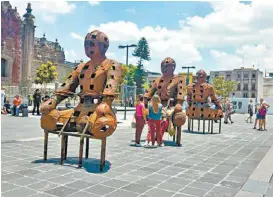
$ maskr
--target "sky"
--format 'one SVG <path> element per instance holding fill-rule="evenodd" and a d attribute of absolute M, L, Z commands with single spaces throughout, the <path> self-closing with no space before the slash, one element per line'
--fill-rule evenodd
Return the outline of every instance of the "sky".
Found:
<path fill-rule="evenodd" d="M 273 1 L 263 0 L 255 0 L 251 2 L 226 1 L 220 2 L 139 2 L 135 1 L 127 2 L 83 1 L 79 2 L 56 0 L 54 1 L 42 1 L 38 2 L 24 1 L 10 1 L 13 7 L 16 6 L 20 16 L 24 14 L 28 2 L 31 2 L 36 26 L 35 37 L 42 37 L 44 33 L 47 39 L 53 41 L 57 38 L 60 45 L 64 48 L 67 61 L 83 60 L 88 61 L 84 51 L 84 38 L 87 33 L 97 29 L 109 36 L 110 46 L 106 54 L 109 59 L 113 59 L 125 63 L 126 50 L 118 49 L 118 45 L 131 44 L 136 44 L 141 37 L 145 37 L 149 44 L 150 49 L 151 61 L 144 63 L 146 69 L 155 72 L 160 72 L 160 62 L 169 56 L 176 61 L 176 72 L 182 72 L 182 66 L 196 66 L 195 72 L 201 68 L 207 71 L 228 70 L 243 67 L 254 67 L 264 71 L 273 71 Z M 129 54 L 129 63 L 137 65 L 137 58 L 132 56 L 133 49 L 131 48 Z"/>

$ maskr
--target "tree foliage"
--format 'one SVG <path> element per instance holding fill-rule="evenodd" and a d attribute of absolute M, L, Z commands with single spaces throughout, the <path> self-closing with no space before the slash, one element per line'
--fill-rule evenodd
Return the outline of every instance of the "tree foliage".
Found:
<path fill-rule="evenodd" d="M 127 66 L 124 63 L 122 66 L 123 71 L 122 80 L 122 82 L 120 83 L 126 84 L 130 86 L 136 85 L 134 84 L 135 82 L 135 78 L 136 74 L 137 66 L 135 66 L 131 64 Z"/>
<path fill-rule="evenodd" d="M 236 88 L 237 82 L 235 81 L 229 80 L 225 80 L 223 76 L 219 76 L 212 79 L 212 85 L 213 85 L 216 92 L 216 94 L 217 94 L 225 98 L 228 97 L 229 97 L 230 93 L 236 90 Z"/>
<path fill-rule="evenodd" d="M 143 36 L 138 42 L 137 46 L 134 51 L 133 54 L 133 56 L 138 57 L 138 64 L 137 66 L 135 78 L 134 78 L 138 88 L 142 88 L 144 81 L 144 75 L 143 62 L 144 60 L 149 61 L 151 60 L 150 55 L 150 51 L 149 46 L 147 41 Z"/>
<path fill-rule="evenodd" d="M 47 84 L 52 82 L 57 79 L 58 74 L 56 70 L 56 67 L 52 62 L 48 61 L 45 63 L 41 64 L 40 69 L 39 67 L 36 71 L 36 74 L 35 83 L 38 84 L 44 85 L 45 90 Z"/>

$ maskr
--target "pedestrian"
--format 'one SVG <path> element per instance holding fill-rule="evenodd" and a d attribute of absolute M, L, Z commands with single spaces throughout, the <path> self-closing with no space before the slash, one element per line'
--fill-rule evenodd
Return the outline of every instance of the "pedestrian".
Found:
<path fill-rule="evenodd" d="M 142 132 L 145 124 L 146 124 L 145 108 L 144 105 L 144 97 L 141 93 L 139 96 L 138 94 L 138 99 L 136 105 L 136 111 L 135 115 L 136 123 L 135 140 L 135 145 L 138 147 L 142 146 L 141 145 L 140 141 Z"/>
<path fill-rule="evenodd" d="M 27 97 L 28 101 L 28 106 L 32 106 L 32 102 L 33 98 L 31 94 L 30 93 Z"/>
<path fill-rule="evenodd" d="M 20 96 L 18 95 L 16 95 L 13 100 L 12 113 L 13 116 L 19 116 L 19 109 L 21 105 L 22 101 Z"/>
<path fill-rule="evenodd" d="M 32 114 L 33 116 L 35 112 L 36 107 L 37 109 L 37 115 L 40 115 L 39 108 L 40 108 L 41 100 L 41 94 L 39 90 L 40 89 L 36 89 L 33 95 L 33 102 L 34 104 Z"/>
<path fill-rule="evenodd" d="M 5 88 L 1 88 L 1 111 L 3 109 L 5 102 L 6 99 Z"/>
<path fill-rule="evenodd" d="M 265 102 L 267 101 L 263 101 L 262 105 L 259 110 L 259 117 L 260 115 L 259 124 L 259 129 L 257 130 L 264 131 L 262 130 L 267 131 L 266 126 L 266 115 L 267 111 L 270 106 Z"/>
<path fill-rule="evenodd" d="M 151 104 L 149 104 L 148 109 L 148 132 L 145 144 L 145 146 L 157 147 L 158 146 L 163 146 L 162 142 L 161 131 L 161 126 L 162 110 L 164 110 L 160 99 L 158 95 L 154 95 L 152 98 Z M 155 142 L 155 137 L 157 140 L 157 142 Z"/>
<path fill-rule="evenodd" d="M 130 97 L 129 100 L 129 107 L 133 107 L 132 97 Z"/>
<path fill-rule="evenodd" d="M 10 114 L 11 112 L 11 106 L 8 100 L 7 100 L 4 105 L 3 109 L 3 113 L 6 114 Z"/>
<path fill-rule="evenodd" d="M 234 123 L 231 118 L 232 112 L 233 109 L 232 104 L 229 98 L 226 99 L 226 103 L 225 118 L 224 123 L 227 124 L 228 124 L 228 118 L 232 124 L 233 123 Z"/>
<path fill-rule="evenodd" d="M 249 116 L 247 117 L 246 122 L 247 122 L 247 124 L 249 119 L 251 124 L 252 123 L 253 111 L 253 101 L 254 100 L 250 99 L 250 103 L 248 105 L 248 112 Z"/>
<path fill-rule="evenodd" d="M 256 112 L 256 117 L 253 129 L 257 129 L 256 128 L 258 121 L 259 123 L 260 117 L 259 111 L 262 106 L 262 104 L 264 100 L 263 98 L 260 98 L 260 102 L 256 104 L 255 110 Z"/>

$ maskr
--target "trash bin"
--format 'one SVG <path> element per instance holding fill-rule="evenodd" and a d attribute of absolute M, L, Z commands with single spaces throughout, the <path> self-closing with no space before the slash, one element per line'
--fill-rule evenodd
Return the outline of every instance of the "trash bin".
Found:
<path fill-rule="evenodd" d="M 28 108 L 23 108 L 22 111 L 22 117 L 28 117 Z"/>

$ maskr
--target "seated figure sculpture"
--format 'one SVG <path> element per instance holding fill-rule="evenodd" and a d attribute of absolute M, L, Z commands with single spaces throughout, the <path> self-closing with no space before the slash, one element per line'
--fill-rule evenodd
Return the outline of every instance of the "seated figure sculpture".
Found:
<path fill-rule="evenodd" d="M 80 63 L 68 77 L 65 83 L 63 83 L 59 89 L 55 91 L 53 98 L 48 100 L 42 104 L 41 109 L 42 114 L 41 121 L 41 127 L 45 130 L 57 130 L 57 123 L 61 123 L 65 124 L 69 119 L 69 126 L 71 130 L 81 132 L 86 124 L 89 123 L 88 130 L 90 135 L 91 135 L 95 138 L 101 139 L 111 135 L 115 131 L 117 124 L 116 116 L 112 111 L 112 107 L 111 105 L 122 74 L 122 66 L 117 62 L 106 58 L 105 54 L 109 46 L 109 38 L 102 32 L 96 30 L 86 35 L 84 45 L 86 54 L 91 60 L 86 63 Z M 79 105 L 72 109 L 61 111 L 56 110 L 56 106 L 62 101 L 68 97 L 73 95 L 78 86 L 80 86 L 80 91 L 78 94 L 80 100 Z"/>
<path fill-rule="evenodd" d="M 155 93 L 157 93 L 161 100 L 162 106 L 166 107 L 170 100 L 171 99 L 175 105 L 174 109 L 174 113 L 171 117 L 173 118 L 169 119 L 172 121 L 173 125 L 180 128 L 180 126 L 184 125 L 186 120 L 186 114 L 182 111 L 182 107 L 184 100 L 184 93 L 183 93 L 185 85 L 183 76 L 176 76 L 174 75 L 174 71 L 176 67 L 176 63 L 175 62 L 172 58 L 168 57 L 162 61 L 161 66 L 161 71 L 163 75 L 163 76 L 155 79 L 150 86 L 145 92 L 144 96 L 145 100 L 145 103 L 150 100 Z M 160 131 L 162 132 L 162 137 L 168 126 L 165 122 L 164 126 L 165 130 Z M 180 145 L 180 141 L 177 141 L 177 144 Z M 176 132 L 180 132 L 182 131 L 178 131 Z"/>
<path fill-rule="evenodd" d="M 192 119 L 216 120 L 220 119 L 224 116 L 223 115 L 222 107 L 219 100 L 217 99 L 213 86 L 207 83 L 206 82 L 207 75 L 205 71 L 201 69 L 201 70 L 197 72 L 196 76 L 197 76 L 196 82 L 187 86 L 187 97 L 188 107 L 186 111 L 187 116 Z M 210 107 L 209 102 L 211 102 L 215 104 L 215 108 L 213 109 Z"/>

